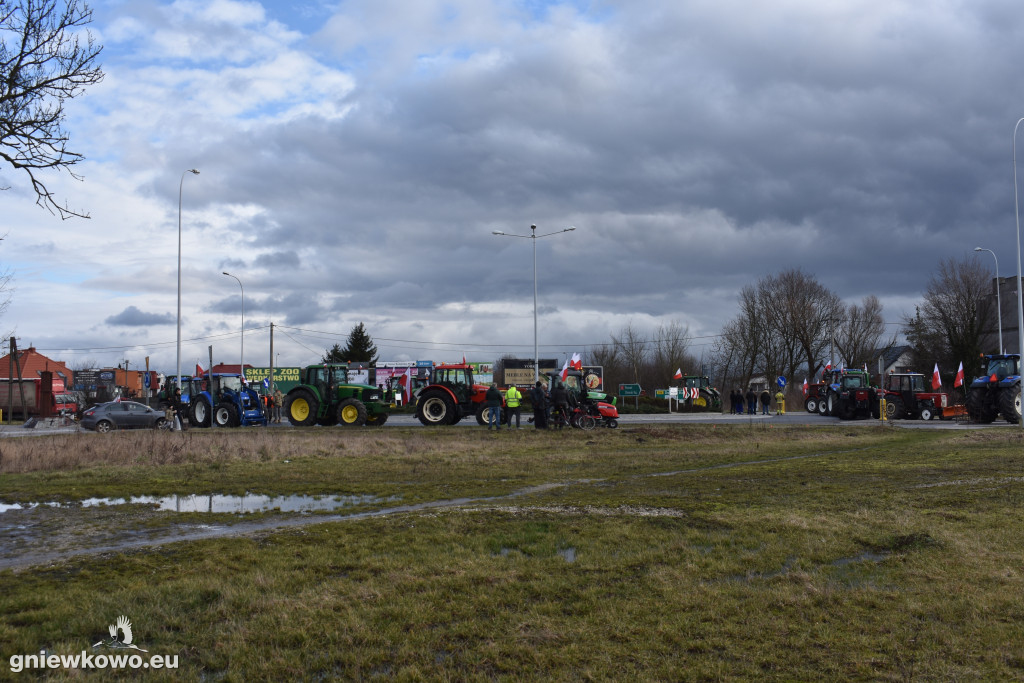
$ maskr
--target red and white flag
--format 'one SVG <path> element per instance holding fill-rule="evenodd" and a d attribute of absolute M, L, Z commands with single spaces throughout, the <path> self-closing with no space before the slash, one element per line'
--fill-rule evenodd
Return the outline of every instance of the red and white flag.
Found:
<path fill-rule="evenodd" d="M 936 362 L 933 372 L 932 381 L 932 390 L 938 390 L 941 386 L 941 380 L 938 367 Z"/>
<path fill-rule="evenodd" d="M 563 382 L 567 380 L 569 365 L 569 360 L 565 360 L 561 374 L 561 378 Z"/>
<path fill-rule="evenodd" d="M 680 367 L 676 372 L 674 376 L 674 379 L 680 379 L 684 376 L 683 375 Z"/>
<path fill-rule="evenodd" d="M 570 362 L 570 367 L 582 371 L 582 361 L 581 357 L 578 353 L 574 353 Z"/>
<path fill-rule="evenodd" d="M 963 365 L 961 361 L 954 382 L 954 387 L 958 387 L 964 385 L 964 374 Z"/>
<path fill-rule="evenodd" d="M 802 391 L 805 398 L 808 394 L 808 381 L 806 377 L 805 376 L 804 382 L 803 380 Z"/>
<path fill-rule="evenodd" d="M 200 365 L 196 364 L 195 372 L 196 376 L 201 376 L 205 373 L 204 372 Z"/>

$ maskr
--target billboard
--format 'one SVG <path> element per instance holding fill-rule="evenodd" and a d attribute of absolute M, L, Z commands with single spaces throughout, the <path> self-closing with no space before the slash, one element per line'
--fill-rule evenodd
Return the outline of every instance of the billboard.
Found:
<path fill-rule="evenodd" d="M 274 383 L 285 395 L 290 390 L 301 383 L 301 367 L 274 367 Z M 245 374 L 246 380 L 261 393 L 267 393 L 267 389 L 263 385 L 263 380 L 270 377 L 270 367 L 245 367 Z"/>
<path fill-rule="evenodd" d="M 504 373 L 502 384 L 506 386 L 516 385 L 521 388 L 534 386 L 534 359 L 503 359 Z M 547 372 L 553 372 L 558 369 L 556 359 L 541 359 L 540 363 L 540 376 Z"/>

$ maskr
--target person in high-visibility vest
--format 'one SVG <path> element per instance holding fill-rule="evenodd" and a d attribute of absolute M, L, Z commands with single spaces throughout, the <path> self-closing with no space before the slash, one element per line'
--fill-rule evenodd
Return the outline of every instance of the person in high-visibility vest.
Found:
<path fill-rule="evenodd" d="M 777 406 L 777 415 L 785 415 L 785 397 L 781 389 L 775 395 Z"/>
<path fill-rule="evenodd" d="M 522 395 L 515 385 L 511 385 L 506 393 L 507 419 L 508 429 L 512 430 L 512 417 L 515 416 L 516 424 L 516 429 L 521 429 L 520 424 L 520 408 Z"/>

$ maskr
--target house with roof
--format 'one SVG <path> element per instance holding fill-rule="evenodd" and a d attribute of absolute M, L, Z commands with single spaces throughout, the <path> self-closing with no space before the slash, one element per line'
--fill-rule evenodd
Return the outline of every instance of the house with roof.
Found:
<path fill-rule="evenodd" d="M 43 371 L 50 371 L 54 377 L 62 380 L 66 388 L 70 388 L 72 384 L 73 372 L 62 362 L 51 359 L 40 353 L 33 346 L 23 350 L 16 350 L 14 359 L 10 353 L 0 357 L 0 378 L 16 378 L 20 375 L 22 379 L 39 379 Z"/>

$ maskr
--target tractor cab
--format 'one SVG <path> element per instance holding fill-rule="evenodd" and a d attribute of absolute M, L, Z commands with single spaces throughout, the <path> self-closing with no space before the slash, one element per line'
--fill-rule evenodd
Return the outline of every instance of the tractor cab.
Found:
<path fill-rule="evenodd" d="M 463 365 L 445 366 L 441 365 L 434 368 L 433 384 L 445 386 L 455 395 L 458 404 L 468 404 L 471 400 L 474 385 L 472 369 L 469 365 Z"/>
<path fill-rule="evenodd" d="M 928 385 L 928 379 L 921 373 L 892 373 L 886 375 L 884 387 L 887 419 L 913 418 L 930 419 L 934 417 L 942 417 L 942 409 L 948 406 L 948 396 L 941 392 L 932 390 Z"/>
<path fill-rule="evenodd" d="M 348 368 L 346 365 L 332 364 L 331 365 L 315 366 L 311 366 L 306 369 L 306 377 L 304 383 L 316 387 L 320 396 L 329 396 L 333 394 L 335 388 L 348 383 Z"/>

